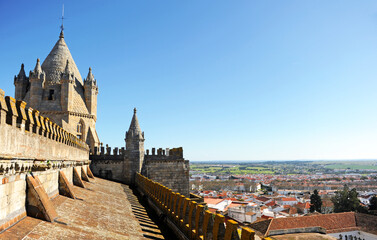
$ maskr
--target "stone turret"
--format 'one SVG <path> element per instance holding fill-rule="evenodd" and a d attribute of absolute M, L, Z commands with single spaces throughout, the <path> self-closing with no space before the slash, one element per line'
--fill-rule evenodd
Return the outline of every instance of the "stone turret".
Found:
<path fill-rule="evenodd" d="M 93 74 L 92 73 L 92 69 L 90 68 L 86 79 L 84 79 L 84 84 L 85 102 L 90 115 L 91 114 L 96 116 L 97 112 L 97 101 L 98 89 L 97 82 L 95 79 Z"/>
<path fill-rule="evenodd" d="M 137 111 L 135 107 L 134 109 L 134 113 L 129 129 L 126 133 L 126 149 L 129 150 L 144 151 L 144 132 L 142 132 L 140 127 L 136 113 Z"/>
<path fill-rule="evenodd" d="M 35 108 L 37 108 L 42 100 L 43 90 L 45 82 L 45 73 L 42 69 L 40 64 L 40 60 L 38 57 L 36 65 L 33 71 L 30 71 L 29 77 L 30 81 L 30 104 Z"/>
<path fill-rule="evenodd" d="M 59 38 L 48 55 L 42 63 L 38 60 L 35 69 L 31 72 L 28 80 L 25 74 L 22 66 L 19 76 L 15 77 L 15 83 L 16 87 L 15 96 L 18 100 L 23 100 L 31 107 L 38 110 L 41 114 L 79 138 L 86 142 L 94 152 L 94 147 L 98 147 L 100 142 L 95 127 L 97 117 L 96 112 L 98 87 L 90 70 L 89 76 L 85 84 L 77 67 L 73 59 L 65 40 L 63 31 L 61 31 Z"/>
<path fill-rule="evenodd" d="M 142 132 L 140 127 L 136 113 L 138 111 L 134 107 L 134 113 L 129 129 L 126 133 L 126 137 L 125 139 L 126 145 L 126 149 L 127 153 L 125 157 L 125 176 L 126 180 L 129 184 L 133 184 L 134 177 L 136 172 L 141 172 L 144 160 L 144 132 Z"/>
<path fill-rule="evenodd" d="M 24 68 L 24 64 L 22 64 L 21 67 L 20 71 L 18 75 L 14 77 L 15 92 L 15 96 L 16 100 L 22 100 L 25 96 L 30 84 L 29 82 L 29 78 L 26 76 Z"/>
<path fill-rule="evenodd" d="M 75 77 L 73 72 L 70 70 L 70 66 L 69 59 L 67 59 L 66 67 L 63 73 L 62 74 L 60 84 L 61 82 L 61 102 L 62 110 L 65 111 L 72 111 L 73 103 L 74 82 Z"/>

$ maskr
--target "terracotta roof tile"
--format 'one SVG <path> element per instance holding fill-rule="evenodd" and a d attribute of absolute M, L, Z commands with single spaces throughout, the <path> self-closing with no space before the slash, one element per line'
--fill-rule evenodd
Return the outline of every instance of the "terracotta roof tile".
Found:
<path fill-rule="evenodd" d="M 356 228 L 355 214 L 352 212 L 348 212 L 346 213 L 324 214 L 311 216 L 297 217 L 282 218 L 272 219 L 269 230 L 275 230 L 295 228 L 301 228 L 319 226 L 324 228 L 328 231 L 332 231 L 344 228 Z"/>
<path fill-rule="evenodd" d="M 213 204 L 215 205 L 223 201 L 224 201 L 224 199 L 214 198 L 206 198 L 205 196 L 204 201 L 205 203 L 209 204 Z"/>

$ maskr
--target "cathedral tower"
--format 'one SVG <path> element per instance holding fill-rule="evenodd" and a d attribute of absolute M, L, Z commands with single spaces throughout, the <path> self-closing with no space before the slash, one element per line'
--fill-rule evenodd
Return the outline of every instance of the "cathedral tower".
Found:
<path fill-rule="evenodd" d="M 25 74 L 23 64 L 21 67 L 20 73 L 16 76 L 14 81 L 15 87 L 15 98 L 26 102 L 31 107 L 40 111 L 40 113 L 86 142 L 90 147 L 92 151 L 99 146 L 99 139 L 95 127 L 97 116 L 96 110 L 98 89 L 97 84 L 90 70 L 87 78 L 84 84 L 80 73 L 65 42 L 63 30 L 61 32 L 59 38 L 51 51 L 41 65 L 39 59 L 33 71 L 30 72 L 29 79 Z"/>

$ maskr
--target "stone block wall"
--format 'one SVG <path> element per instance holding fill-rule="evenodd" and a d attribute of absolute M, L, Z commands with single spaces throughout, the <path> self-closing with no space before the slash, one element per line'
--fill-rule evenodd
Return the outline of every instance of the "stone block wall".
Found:
<path fill-rule="evenodd" d="M 10 220 L 15 218 L 23 214 L 27 215 L 26 214 L 25 204 L 26 194 L 26 183 L 25 178 L 26 174 L 21 174 L 17 176 L 12 176 L 11 180 L 8 179 L 4 180 L 4 178 L 1 179 L 2 181 L 0 185 L 0 226 L 1 226 Z"/>
<path fill-rule="evenodd" d="M 189 188 L 189 161 L 183 158 L 183 148 L 163 149 L 161 148 L 157 149 L 153 148 L 151 151 L 147 150 L 145 154 L 141 172 L 143 175 L 168 187 L 175 191 L 190 197 Z M 90 163 L 90 168 L 95 176 L 128 184 L 133 184 L 133 178 L 136 172 L 139 172 L 137 166 L 139 159 L 135 151 L 131 151 L 123 149 L 115 148 L 112 152 L 110 147 L 101 147 L 100 152 L 96 149 L 95 154 L 90 155 L 91 165 Z"/>
<path fill-rule="evenodd" d="M 101 147 L 99 152 L 96 147 L 94 154 L 90 155 L 91 165 L 90 163 L 90 168 L 93 174 L 98 177 L 110 180 L 114 180 L 120 182 L 125 182 L 124 163 L 124 158 L 125 153 L 124 148 L 114 148 L 113 150 L 109 147 Z"/>
<path fill-rule="evenodd" d="M 145 156 L 143 168 L 141 173 L 148 178 L 159 183 L 160 183 L 176 192 L 177 192 L 186 196 L 190 196 L 189 189 L 189 161 L 183 158 L 183 152 L 182 148 L 176 148 L 164 150 L 160 148 L 161 149 L 157 149 L 157 156 L 154 151 L 156 150 L 152 149 L 152 155 L 150 155 L 148 149 Z"/>
<path fill-rule="evenodd" d="M 26 106 L 26 102 L 18 101 L 10 97 L 4 97 L 4 91 L 0 89 L 0 159 L 9 159 L 13 158 L 18 159 L 56 160 L 89 160 L 89 148 L 87 144 L 73 135 L 52 122 L 47 118 L 40 116 L 38 111 Z"/>
<path fill-rule="evenodd" d="M 123 172 L 124 166 L 124 164 L 123 159 L 119 160 L 117 158 L 111 159 L 109 158 L 105 160 L 92 160 L 90 167 L 91 170 L 94 175 L 95 176 L 106 179 L 110 180 L 114 180 L 120 182 L 125 182 L 125 177 Z"/>
<path fill-rule="evenodd" d="M 73 167 L 79 167 L 81 173 L 81 167 L 84 167 L 84 172 L 89 164 L 89 148 L 87 144 L 70 133 L 49 120 L 49 119 L 39 115 L 39 112 L 27 106 L 26 102 L 20 101 L 16 101 L 11 97 L 4 97 L 4 91 L 0 89 L 0 232 L 26 216 L 28 200 L 28 185 L 26 179 L 31 176 L 38 177 L 41 185 L 50 199 L 59 194 L 59 171 L 63 171 L 67 177 L 68 181 L 72 183 L 73 171 Z"/>

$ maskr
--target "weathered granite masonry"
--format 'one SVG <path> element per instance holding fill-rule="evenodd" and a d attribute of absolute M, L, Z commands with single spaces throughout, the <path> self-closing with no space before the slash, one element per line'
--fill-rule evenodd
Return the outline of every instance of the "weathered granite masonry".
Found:
<path fill-rule="evenodd" d="M 144 151 L 144 132 L 142 132 L 136 115 L 136 109 L 134 109 L 134 114 L 129 129 L 126 133 L 126 148 L 116 148 L 112 151 L 110 147 L 106 146 L 106 148 L 101 146 L 99 151 L 96 147 L 94 153 L 90 156 L 91 163 L 90 168 L 95 176 L 130 184 L 134 184 L 135 173 L 141 173 L 149 178 L 162 184 L 182 194 L 189 196 L 189 161 L 183 158 L 183 148 L 164 149 L 160 148 L 156 150 L 154 147 L 150 154 L 149 150 Z"/>
<path fill-rule="evenodd" d="M 50 118 L 52 122 L 62 127 L 88 144 L 93 152 L 95 146 L 99 147 L 99 139 L 95 127 L 97 116 L 97 101 L 98 89 L 97 82 L 92 73 L 92 69 L 90 68 L 86 79 L 83 80 L 64 39 L 64 35 L 62 31 L 57 42 L 42 64 L 38 58 L 34 70 L 30 71 L 29 76 L 26 75 L 23 63 L 18 74 L 14 77 L 15 93 L 15 99 L 26 101 L 32 107 L 39 110 L 41 114 Z"/>
<path fill-rule="evenodd" d="M 25 102 L 21 101 L 16 101 L 11 97 L 4 97 L 4 91 L 0 89 L 0 232 L 17 222 L 28 214 L 44 217 L 48 220 L 52 220 L 46 212 L 54 212 L 45 207 L 49 205 L 49 199 L 56 197 L 59 193 L 59 171 L 64 172 L 68 181 L 72 184 L 73 168 L 79 168 L 81 173 L 81 167 L 89 165 L 89 147 L 86 143 L 64 129 L 39 114 L 39 112 L 27 106 Z M 37 214 L 39 210 L 44 214 Z M 87 167 L 82 168 L 85 172 Z M 42 196 L 37 197 L 40 192 Z M 30 190 L 34 187 L 35 191 Z"/>
<path fill-rule="evenodd" d="M 175 192 L 178 192 L 186 196 L 190 196 L 188 185 L 189 187 L 189 161 L 183 158 L 183 148 L 167 149 L 166 151 L 160 148 L 161 149 L 157 149 L 157 155 L 153 155 L 155 149 L 152 149 L 152 155 L 150 155 L 148 150 L 144 159 L 144 164 L 141 173 L 143 175 L 154 181 L 158 182 L 167 187 L 171 189 Z"/>

